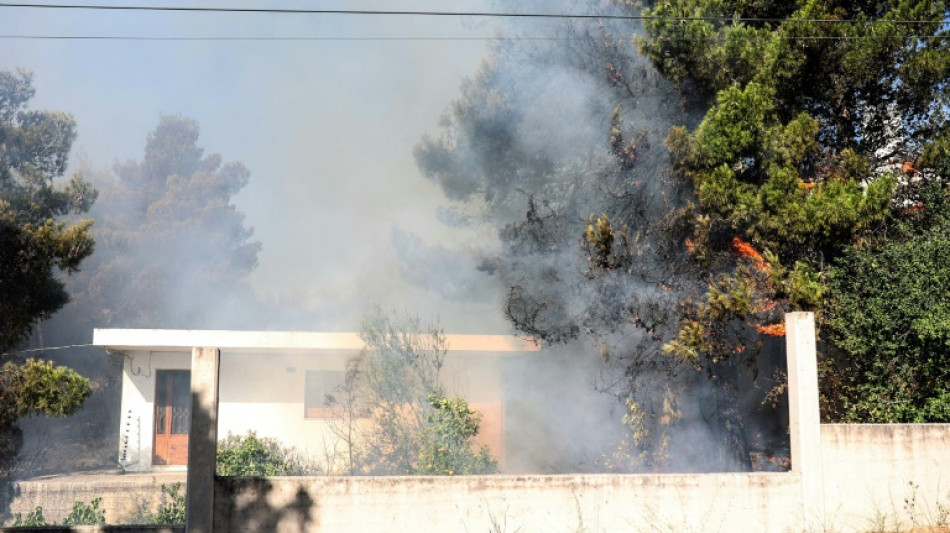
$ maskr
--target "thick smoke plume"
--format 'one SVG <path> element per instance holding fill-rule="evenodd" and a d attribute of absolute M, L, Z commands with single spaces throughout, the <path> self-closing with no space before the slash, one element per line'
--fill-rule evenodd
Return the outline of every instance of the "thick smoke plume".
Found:
<path fill-rule="evenodd" d="M 460 96 L 446 111 L 439 132 L 423 138 L 414 153 L 426 177 L 439 184 L 450 203 L 445 218 L 455 223 L 496 227 L 499 243 L 479 256 L 480 269 L 506 291 L 505 313 L 518 331 L 544 341 L 554 352 L 531 362 L 522 382 L 509 384 L 512 390 L 545 409 L 527 409 L 525 428 L 539 444 L 536 456 L 544 457 L 563 442 L 572 443 L 557 459 L 541 461 L 553 470 L 744 470 L 752 467 L 749 456 L 772 457 L 785 447 L 773 409 L 760 408 L 761 395 L 740 393 L 754 388 L 756 374 L 772 375 L 771 345 L 751 368 L 734 368 L 730 379 L 715 379 L 661 351 L 678 330 L 678 302 L 703 294 L 706 288 L 685 251 L 688 235 L 681 221 L 691 208 L 689 187 L 674 177 L 663 140 L 673 124 L 693 125 L 702 115 L 692 110 L 690 94 L 661 77 L 635 49 L 634 40 L 641 34 L 637 22 L 597 21 L 559 22 L 554 42 L 507 41 L 497 45 L 475 75 L 463 82 Z M 610 12 L 610 6 L 596 5 L 590 11 Z M 536 25 L 522 29 L 527 34 L 541 29 Z M 603 393 L 599 402 L 590 394 Z"/>

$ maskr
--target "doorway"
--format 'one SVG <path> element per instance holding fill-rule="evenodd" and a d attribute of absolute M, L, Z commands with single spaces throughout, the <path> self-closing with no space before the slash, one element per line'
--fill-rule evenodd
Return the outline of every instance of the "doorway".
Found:
<path fill-rule="evenodd" d="M 191 415 L 190 370 L 156 370 L 154 442 L 152 465 L 186 465 L 188 454 L 188 437 Z"/>

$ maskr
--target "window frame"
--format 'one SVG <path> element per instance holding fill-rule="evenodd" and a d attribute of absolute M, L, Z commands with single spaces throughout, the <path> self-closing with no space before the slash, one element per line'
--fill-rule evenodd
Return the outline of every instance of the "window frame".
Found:
<path fill-rule="evenodd" d="M 344 406 L 325 406 L 325 398 L 343 385 L 345 378 L 345 370 L 306 370 L 304 378 L 304 419 L 313 420 L 340 418 L 344 415 Z M 318 403 L 314 404 L 313 394 L 319 395 Z M 320 379 L 322 383 L 314 383 L 315 379 Z M 319 387 L 320 391 L 313 391 Z"/>

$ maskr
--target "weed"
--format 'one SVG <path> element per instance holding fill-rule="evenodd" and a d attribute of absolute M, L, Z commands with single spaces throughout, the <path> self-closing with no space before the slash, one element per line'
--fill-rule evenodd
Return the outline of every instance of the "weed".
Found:
<path fill-rule="evenodd" d="M 48 525 L 43 514 L 43 509 L 41 506 L 37 506 L 34 510 L 28 513 L 26 517 L 22 517 L 21 513 L 15 513 L 13 527 L 43 526 Z"/>
<path fill-rule="evenodd" d="M 105 510 L 99 508 L 101 501 L 100 496 L 92 499 L 89 504 L 79 501 L 74 502 L 71 512 L 67 516 L 63 521 L 63 525 L 93 525 L 105 523 Z"/>

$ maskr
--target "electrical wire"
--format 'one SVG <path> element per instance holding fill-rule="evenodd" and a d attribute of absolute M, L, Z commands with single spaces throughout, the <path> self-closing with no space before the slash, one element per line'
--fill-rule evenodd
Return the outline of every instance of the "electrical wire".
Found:
<path fill-rule="evenodd" d="M 12 34 L 6 35 L 0 34 L 0 39 L 45 40 L 95 40 L 118 41 L 265 41 L 286 41 L 290 42 L 301 41 L 441 41 L 551 41 L 578 40 L 582 38 L 545 37 L 507 37 L 503 36 L 493 37 L 216 37 L 134 36 L 84 35 L 18 35 Z"/>
<path fill-rule="evenodd" d="M 0 40 L 45 40 L 108 41 L 155 41 L 212 42 L 216 41 L 229 42 L 321 42 L 342 42 L 351 41 L 355 42 L 394 41 L 516 41 L 574 41 L 587 39 L 587 37 L 514 37 L 506 36 L 484 37 L 305 37 L 301 36 L 291 37 L 251 37 L 144 36 L 92 35 L 44 35 L 22 34 L 0 34 Z M 846 41 L 891 39 L 912 40 L 921 40 L 950 39 L 950 35 L 910 35 L 894 36 L 880 35 L 858 36 L 805 36 L 771 35 L 769 36 L 699 37 L 656 37 L 655 42 L 705 42 L 722 43 L 734 41 L 764 42 L 777 40 L 800 41 Z"/>
<path fill-rule="evenodd" d="M 97 346 L 93 344 L 74 344 L 72 345 L 66 345 L 31 349 L 0 353 L 0 356 L 12 356 L 31 353 L 60 350 L 64 349 Z"/>
<path fill-rule="evenodd" d="M 744 22 L 786 22 L 790 19 L 776 18 L 709 16 L 680 17 L 612 14 L 528 13 L 485 12 L 467 11 L 431 11 L 427 10 L 415 11 L 329 9 L 217 7 L 133 5 L 57 4 L 40 4 L 0 2 L 0 7 L 46 9 L 160 12 L 279 14 L 336 15 L 371 16 L 410 16 L 455 17 L 518 18 L 553 19 L 639 20 L 675 21 Z M 899 19 L 895 20 L 817 19 L 792 19 L 796 22 L 818 23 L 893 24 L 934 24 L 942 21 Z"/>

